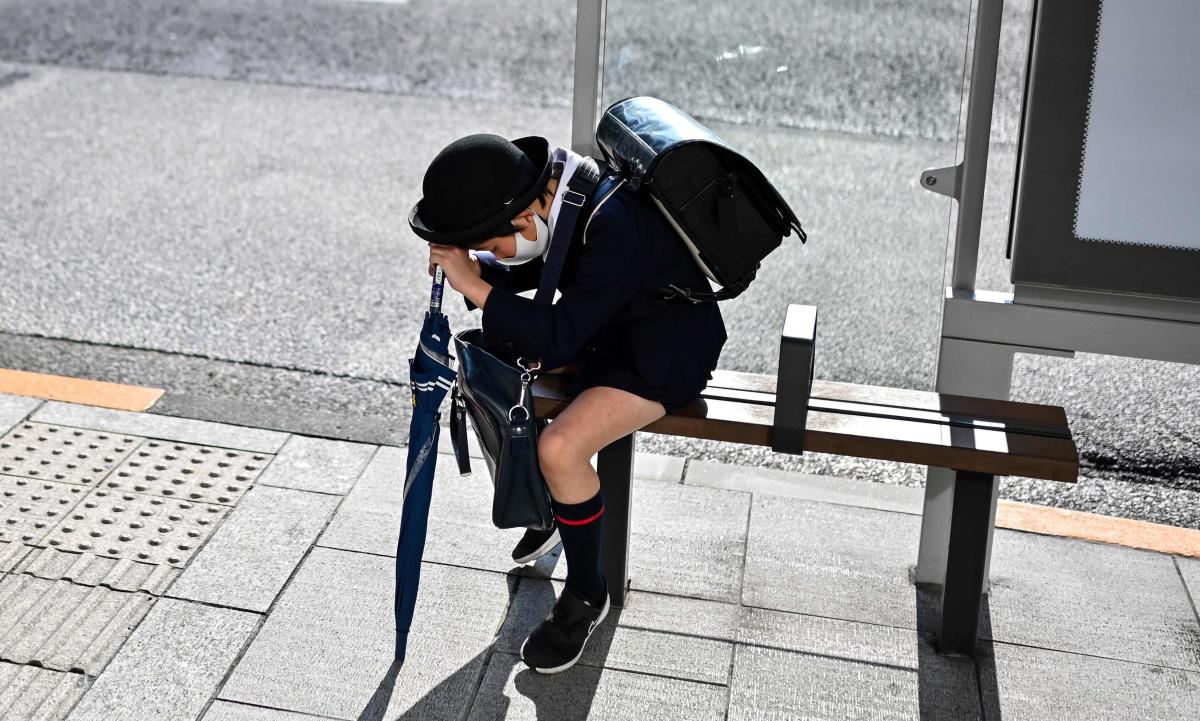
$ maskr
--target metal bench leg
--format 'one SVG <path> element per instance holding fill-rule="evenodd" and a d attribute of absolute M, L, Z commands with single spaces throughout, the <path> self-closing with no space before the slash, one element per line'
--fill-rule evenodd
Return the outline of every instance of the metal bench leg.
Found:
<path fill-rule="evenodd" d="M 975 342 L 943 337 L 940 347 L 936 388 L 939 393 L 944 393 L 1007 400 L 1010 394 L 1014 347 L 1000 344 Z M 954 471 L 944 468 L 930 467 L 927 475 L 920 545 L 916 575 L 917 583 L 940 585 L 944 583 L 954 480 Z"/>
<path fill-rule="evenodd" d="M 615 607 L 623 607 L 625 595 L 628 585 L 628 557 L 631 486 L 634 452 L 634 433 L 609 444 L 598 452 L 597 469 L 605 505 L 602 538 L 602 567 L 609 586 L 611 605 Z"/>
<path fill-rule="evenodd" d="M 959 471 L 955 475 L 946 568 L 941 607 L 941 626 L 937 644 L 940 652 L 974 656 L 984 581 L 987 571 L 988 544 L 991 528 L 991 510 L 995 477 L 985 474 Z"/>

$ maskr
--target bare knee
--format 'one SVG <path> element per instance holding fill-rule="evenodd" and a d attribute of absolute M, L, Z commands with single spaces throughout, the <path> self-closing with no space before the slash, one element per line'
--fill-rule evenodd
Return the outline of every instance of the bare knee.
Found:
<path fill-rule="evenodd" d="M 555 424 L 551 423 L 540 434 L 538 440 L 538 456 L 540 467 L 550 483 L 553 477 L 576 466 L 581 462 L 590 464 L 590 454 L 584 455 L 582 449 L 561 429 L 556 428 Z"/>

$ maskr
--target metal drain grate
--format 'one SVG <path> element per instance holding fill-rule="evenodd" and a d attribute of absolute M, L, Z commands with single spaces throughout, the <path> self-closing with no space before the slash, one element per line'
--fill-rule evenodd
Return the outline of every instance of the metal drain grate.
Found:
<path fill-rule="evenodd" d="M 155 496 L 96 488 L 37 545 L 58 548 L 64 550 L 90 552 L 98 555 L 167 565 L 181 569 L 213 532 L 230 509 L 223 505 L 168 499 Z"/>
<path fill-rule="evenodd" d="M 31 478 L 61 481 L 89 485 L 94 485 L 126 457 L 144 439 L 122 435 L 26 421 L 0 438 L 0 473 Z"/>
<path fill-rule="evenodd" d="M 90 492 L 88 488 L 73 484 L 0 475 L 0 541 L 34 543 L 40 541 L 57 524 Z"/>
<path fill-rule="evenodd" d="M 235 504 L 259 475 L 272 456 L 221 448 L 164 441 L 148 440 L 113 471 L 102 483 L 104 488 L 227 505 Z"/>

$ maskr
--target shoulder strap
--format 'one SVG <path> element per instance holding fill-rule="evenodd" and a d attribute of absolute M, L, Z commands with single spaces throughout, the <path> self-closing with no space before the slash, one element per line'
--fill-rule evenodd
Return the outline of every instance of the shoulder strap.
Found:
<path fill-rule="evenodd" d="M 535 302 L 547 305 L 551 304 L 582 207 L 591 195 L 600 179 L 598 164 L 591 157 L 586 157 L 577 166 L 568 184 L 557 216 L 546 263 L 542 270 L 538 287 L 534 298 Z"/>

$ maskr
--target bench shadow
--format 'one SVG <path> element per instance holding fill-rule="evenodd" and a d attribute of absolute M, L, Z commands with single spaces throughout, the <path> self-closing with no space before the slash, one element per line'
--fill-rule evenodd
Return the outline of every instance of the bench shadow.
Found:
<path fill-rule="evenodd" d="M 977 642 L 976 658 L 939 654 L 936 645 L 940 624 L 941 586 L 929 584 L 916 585 L 918 649 L 918 690 L 919 718 L 923 721 L 961 721 L 965 719 L 979 719 L 989 721 L 1000 721 L 994 663 L 991 659 L 991 647 L 989 642 Z M 986 593 L 981 606 L 980 637 L 991 638 L 990 612 Z"/>
<path fill-rule="evenodd" d="M 513 567 L 506 574 L 517 578 L 498 634 L 487 648 L 428 691 L 407 710 L 399 714 L 387 715 L 403 665 L 393 660 L 355 721 L 422 721 L 466 718 L 477 706 L 486 719 L 504 719 L 513 700 L 503 692 L 512 668 L 520 666 L 512 680 L 517 692 L 534 704 L 538 721 L 569 721 L 588 717 L 613 638 L 622 610 L 612 607 L 605 620 L 594 633 L 583 656 L 575 666 L 559 674 L 540 674 L 524 666 L 518 655 L 520 644 L 549 613 L 556 600 L 550 577 L 561 553 L 561 548 L 530 565 Z M 461 694 L 464 687 L 471 689 L 473 695 L 465 704 Z M 410 654 L 404 665 L 421 662 Z M 490 669 L 493 664 L 507 664 L 511 659 L 512 665 Z"/>

